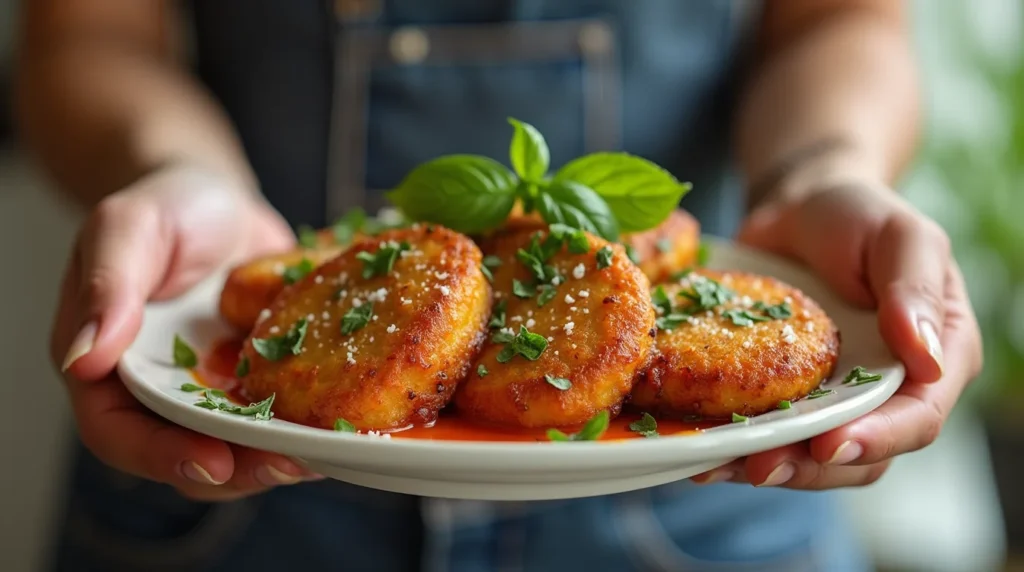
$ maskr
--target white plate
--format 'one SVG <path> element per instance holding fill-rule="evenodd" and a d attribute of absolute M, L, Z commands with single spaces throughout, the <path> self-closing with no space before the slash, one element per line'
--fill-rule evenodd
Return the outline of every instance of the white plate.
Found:
<path fill-rule="evenodd" d="M 852 310 L 809 274 L 785 261 L 709 237 L 711 252 L 710 268 L 742 270 L 773 276 L 794 285 L 819 302 L 842 330 L 841 358 L 835 376 L 824 385 L 837 391 L 830 396 L 797 402 L 790 408 L 751 418 L 747 423 L 719 426 L 699 434 L 608 442 L 510 442 L 506 443 L 388 439 L 316 429 L 280 420 L 260 421 L 195 407 L 196 395 L 180 391 L 181 384 L 191 381 L 188 372 L 172 367 L 170 360 L 173 336 L 177 333 L 199 348 L 207 348 L 230 332 L 217 316 L 217 302 L 224 275 L 216 275 L 175 300 L 147 306 L 141 333 L 120 361 L 119 370 L 128 389 L 152 411 L 186 428 L 234 443 L 284 454 L 298 459 L 319 474 L 364 486 L 424 496 L 494 500 L 543 500 L 609 494 L 658 485 L 684 479 L 746 455 L 805 440 L 846 423 L 878 407 L 896 391 L 905 376 L 903 366 L 893 358 L 880 339 L 873 313 Z M 882 375 L 882 381 L 853 387 L 840 385 L 841 378 L 857 364 Z"/>

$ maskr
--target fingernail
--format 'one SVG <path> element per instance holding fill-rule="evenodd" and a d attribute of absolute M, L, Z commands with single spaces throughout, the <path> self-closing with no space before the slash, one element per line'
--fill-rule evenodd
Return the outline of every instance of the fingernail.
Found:
<path fill-rule="evenodd" d="M 846 441 L 839 446 L 826 464 L 831 465 L 845 465 L 859 458 L 863 453 L 863 448 L 857 441 Z"/>
<path fill-rule="evenodd" d="M 725 481 L 729 480 L 735 476 L 735 472 L 731 470 L 715 470 L 702 480 L 694 480 L 695 483 L 702 485 Z"/>
<path fill-rule="evenodd" d="M 91 321 L 83 326 L 72 342 L 65 357 L 61 367 L 62 373 L 67 371 L 76 361 L 91 351 L 94 343 L 97 330 L 97 325 L 95 321 Z"/>
<path fill-rule="evenodd" d="M 272 465 L 264 465 L 257 468 L 255 472 L 255 478 L 262 484 L 268 486 L 274 486 L 298 483 L 302 478 L 298 476 L 294 476 L 283 472 Z"/>
<path fill-rule="evenodd" d="M 779 486 L 789 481 L 795 474 L 795 465 L 789 462 L 784 462 L 775 468 L 762 483 L 756 485 L 759 487 L 768 487 Z"/>
<path fill-rule="evenodd" d="M 929 320 L 918 320 L 918 330 L 919 336 L 929 353 L 935 361 L 940 373 L 943 371 L 943 350 L 935 327 Z"/>
<path fill-rule="evenodd" d="M 195 462 L 187 461 L 183 463 L 181 470 L 183 474 L 189 479 L 198 483 L 210 485 L 219 485 L 223 484 L 223 481 L 218 481 L 212 478 L 209 472 Z"/>

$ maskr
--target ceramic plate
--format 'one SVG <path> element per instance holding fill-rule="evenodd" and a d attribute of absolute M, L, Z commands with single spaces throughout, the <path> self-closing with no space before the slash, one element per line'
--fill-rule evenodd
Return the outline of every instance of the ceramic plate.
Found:
<path fill-rule="evenodd" d="M 225 274 L 216 275 L 175 300 L 147 306 L 140 334 L 118 366 L 126 386 L 143 404 L 166 419 L 195 431 L 227 441 L 291 456 L 322 475 L 360 485 L 422 496 L 493 500 L 545 500 L 616 493 L 678 481 L 743 456 L 804 440 L 851 421 L 879 406 L 895 392 L 904 378 L 904 367 L 890 355 L 878 334 L 874 313 L 851 309 L 806 272 L 785 261 L 709 237 L 711 268 L 754 272 L 774 276 L 803 290 L 826 310 L 842 331 L 841 358 L 834 377 L 823 385 L 836 391 L 822 398 L 794 402 L 792 408 L 750 418 L 747 422 L 723 425 L 697 433 L 648 439 L 574 443 L 439 441 L 415 439 L 391 439 L 310 428 L 277 419 L 260 421 L 195 407 L 196 395 L 180 391 L 181 384 L 193 381 L 187 371 L 172 367 L 171 356 L 172 338 L 177 332 L 198 348 L 208 348 L 231 333 L 217 316 L 217 302 Z M 883 376 L 881 381 L 852 387 L 841 385 L 841 378 L 857 364 Z"/>

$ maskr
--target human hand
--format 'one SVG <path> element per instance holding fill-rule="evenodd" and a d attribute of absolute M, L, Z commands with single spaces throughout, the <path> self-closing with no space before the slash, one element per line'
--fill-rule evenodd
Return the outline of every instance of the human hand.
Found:
<path fill-rule="evenodd" d="M 801 489 L 825 489 L 872 484 L 885 472 L 894 456 L 924 448 L 937 438 L 943 424 L 967 384 L 980 372 L 982 361 L 981 337 L 959 268 L 951 253 L 949 239 L 939 226 L 921 214 L 890 189 L 876 182 L 840 184 L 784 203 L 769 204 L 754 212 L 743 226 L 738 237 L 740 242 L 795 259 L 807 265 L 848 302 L 860 307 L 877 309 L 880 333 L 892 352 L 906 365 L 907 378 L 897 393 L 879 408 L 850 423 L 806 441 L 746 457 L 692 478 L 697 483 L 727 481 Z"/>
<path fill-rule="evenodd" d="M 100 202 L 81 229 L 64 278 L 51 339 L 52 359 L 63 371 L 82 442 L 103 462 L 126 473 L 175 486 L 183 495 L 200 500 L 228 500 L 262 491 L 274 485 L 294 483 L 311 476 L 286 457 L 233 445 L 188 430 L 153 415 L 126 390 L 113 368 L 139 331 L 145 302 L 177 296 L 219 267 L 263 253 L 287 249 L 294 244 L 293 234 L 278 214 L 250 193 L 201 170 L 177 164 L 151 174 Z"/>

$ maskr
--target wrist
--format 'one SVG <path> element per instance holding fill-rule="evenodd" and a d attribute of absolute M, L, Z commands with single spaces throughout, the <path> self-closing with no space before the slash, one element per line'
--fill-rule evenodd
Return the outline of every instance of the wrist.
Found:
<path fill-rule="evenodd" d="M 749 206 L 755 208 L 774 203 L 786 203 L 804 199 L 817 192 L 843 185 L 870 183 L 871 186 L 886 185 L 885 171 L 880 162 L 864 147 L 844 138 L 834 137 L 820 140 L 783 156 L 761 175 L 753 180 L 748 192 Z"/>

